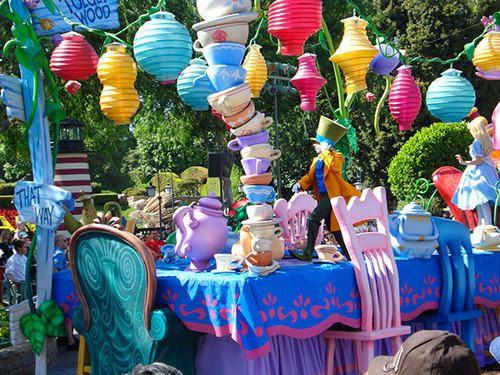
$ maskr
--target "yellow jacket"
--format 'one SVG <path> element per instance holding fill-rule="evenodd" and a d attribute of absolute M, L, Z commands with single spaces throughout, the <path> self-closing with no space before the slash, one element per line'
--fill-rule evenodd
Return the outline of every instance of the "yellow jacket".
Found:
<path fill-rule="evenodd" d="M 317 183 L 315 175 L 315 169 L 318 158 L 321 158 L 324 162 L 324 182 L 330 199 L 334 197 L 343 196 L 347 202 L 354 196 L 360 197 L 361 193 L 353 186 L 344 180 L 342 176 L 342 170 L 343 158 L 342 154 L 329 150 L 324 150 L 318 157 L 314 158 L 308 173 L 301 179 L 298 182 L 304 191 L 313 186 L 316 198 L 319 203 L 320 196 L 317 187 Z M 330 221 L 330 231 L 339 231 L 340 229 L 338 222 L 332 210 Z"/>

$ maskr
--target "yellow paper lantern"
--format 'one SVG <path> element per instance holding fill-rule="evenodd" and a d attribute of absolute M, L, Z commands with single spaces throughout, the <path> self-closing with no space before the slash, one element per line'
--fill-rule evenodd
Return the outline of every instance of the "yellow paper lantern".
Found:
<path fill-rule="evenodd" d="M 132 57 L 127 54 L 124 45 L 117 43 L 113 43 L 106 46 L 107 50 L 100 58 L 97 68 L 97 73 L 100 80 L 104 86 L 101 94 L 100 103 L 101 109 L 106 116 L 111 119 L 118 125 L 125 124 L 129 124 L 132 116 L 136 113 L 139 107 L 139 96 L 134 86 L 137 75 L 137 67 Z"/>
<path fill-rule="evenodd" d="M 254 45 L 249 46 L 249 51 L 247 55 L 243 64 L 243 68 L 246 68 L 247 74 L 245 82 L 249 83 L 251 91 L 251 96 L 254 98 L 258 98 L 262 89 L 267 81 L 267 65 L 265 60 L 260 50 L 262 47 L 256 44 L 252 44 Z"/>
<path fill-rule="evenodd" d="M 336 51 L 329 59 L 339 65 L 345 75 L 347 86 L 346 90 L 348 94 L 353 94 L 368 88 L 365 80 L 369 65 L 373 58 L 378 54 L 378 50 L 372 45 L 367 36 L 366 29 L 367 22 L 359 17 L 352 17 L 342 20 L 345 28 L 343 38 L 339 47 Z"/>
<path fill-rule="evenodd" d="M 475 50 L 473 59 L 473 63 L 476 67 L 485 71 L 496 71 L 500 70 L 500 32 L 496 31 L 492 31 L 487 34 L 484 37 L 481 41 L 477 46 Z"/>

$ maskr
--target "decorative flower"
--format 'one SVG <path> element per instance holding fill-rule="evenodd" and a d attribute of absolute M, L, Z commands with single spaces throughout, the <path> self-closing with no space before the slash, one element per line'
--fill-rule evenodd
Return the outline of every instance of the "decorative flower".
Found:
<path fill-rule="evenodd" d="M 224 31 L 220 29 L 218 29 L 212 36 L 212 41 L 215 43 L 226 42 L 227 40 L 227 36 L 228 36 L 227 32 Z"/>
<path fill-rule="evenodd" d="M 24 0 L 23 3 L 23 4 L 31 10 L 33 10 L 38 6 L 39 2 L 39 0 Z"/>
<path fill-rule="evenodd" d="M 68 81 L 65 86 L 66 90 L 69 94 L 73 94 L 77 93 L 80 89 L 81 88 L 81 84 L 77 81 L 71 80 L 72 81 Z"/>
<path fill-rule="evenodd" d="M 55 23 L 52 19 L 46 18 L 40 20 L 40 25 L 42 29 L 47 31 L 52 29 L 55 25 Z"/>
<path fill-rule="evenodd" d="M 368 92 L 365 94 L 365 98 L 368 103 L 369 103 L 373 102 L 376 98 L 376 97 L 373 93 L 369 92 Z"/>
<path fill-rule="evenodd" d="M 63 41 L 63 37 L 59 34 L 54 34 L 51 41 L 52 41 L 52 44 L 56 47 Z"/>

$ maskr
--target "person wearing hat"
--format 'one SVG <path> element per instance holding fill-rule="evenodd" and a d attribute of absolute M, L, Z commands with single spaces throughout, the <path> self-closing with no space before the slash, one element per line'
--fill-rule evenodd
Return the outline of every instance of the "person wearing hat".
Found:
<path fill-rule="evenodd" d="M 366 374 L 371 375 L 478 375 L 481 373 L 478 361 L 471 349 L 462 341 L 460 337 L 447 331 L 433 330 L 423 330 L 415 333 L 408 338 L 402 345 L 394 356 L 381 356 L 373 359 Z"/>
<path fill-rule="evenodd" d="M 322 220 L 326 219 L 327 224 L 329 221 L 329 228 L 345 255 L 349 258 L 343 239 L 338 222 L 334 215 L 330 201 L 331 198 L 342 196 L 348 201 L 351 197 L 355 196 L 359 197 L 361 194 L 356 188 L 343 179 L 342 174 L 343 157 L 341 153 L 336 152 L 333 148 L 336 144 L 347 132 L 347 128 L 323 116 L 321 116 L 316 136 L 313 140 L 315 149 L 318 155 L 313 161 L 308 173 L 292 187 L 292 191 L 296 193 L 300 190 L 305 191 L 312 186 L 314 189 L 316 199 L 318 204 L 308 218 L 308 238 L 306 247 L 301 254 L 292 250 L 291 254 L 301 260 L 310 261 Z"/>

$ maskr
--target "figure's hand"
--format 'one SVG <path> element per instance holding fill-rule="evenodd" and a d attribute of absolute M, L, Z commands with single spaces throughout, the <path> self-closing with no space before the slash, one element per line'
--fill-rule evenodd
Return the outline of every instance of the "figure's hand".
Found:
<path fill-rule="evenodd" d="M 465 165 L 465 164 L 461 155 L 460 154 L 456 154 L 458 155 L 455 155 L 455 157 L 459 163 L 459 164 L 464 165 Z"/>
<path fill-rule="evenodd" d="M 298 193 L 301 188 L 301 185 L 297 183 L 295 183 L 292 188 L 292 192 L 294 193 Z"/>

